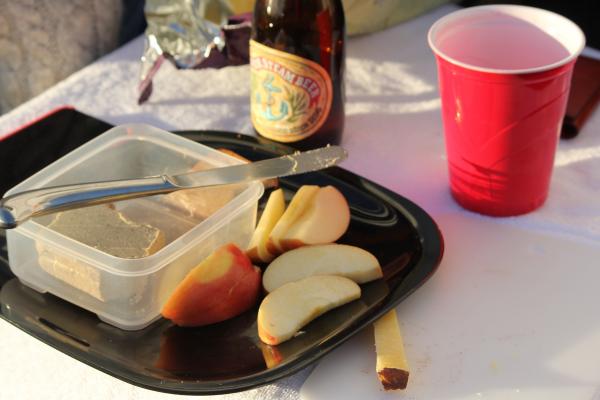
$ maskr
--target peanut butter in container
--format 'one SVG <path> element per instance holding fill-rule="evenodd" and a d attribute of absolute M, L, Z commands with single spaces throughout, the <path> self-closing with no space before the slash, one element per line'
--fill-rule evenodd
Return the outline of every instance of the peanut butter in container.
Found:
<path fill-rule="evenodd" d="M 260 182 L 232 186 L 194 189 L 59 212 L 31 219 L 15 229 L 6 231 L 10 268 L 21 282 L 41 292 L 49 292 L 96 314 L 101 320 L 126 330 L 142 329 L 158 318 L 162 306 L 174 288 L 189 271 L 219 246 L 232 242 L 243 248 L 248 244 L 254 228 L 258 201 L 264 190 Z M 58 160 L 10 190 L 7 194 L 49 186 L 105 180 L 135 178 L 165 174 L 173 174 L 242 163 L 239 159 L 168 132 L 145 125 L 135 124 L 113 128 Z"/>

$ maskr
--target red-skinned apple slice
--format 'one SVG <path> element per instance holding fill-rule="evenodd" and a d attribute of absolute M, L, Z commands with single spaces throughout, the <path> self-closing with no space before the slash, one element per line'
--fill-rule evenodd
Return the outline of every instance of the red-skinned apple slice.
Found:
<path fill-rule="evenodd" d="M 306 209 L 310 206 L 312 198 L 316 195 L 319 190 L 319 186 L 309 185 L 304 185 L 299 188 L 285 211 L 270 233 L 267 248 L 268 252 L 274 255 L 281 254 L 284 250 L 281 246 L 280 239 L 289 228 L 295 223 L 297 219 L 301 217 Z"/>
<path fill-rule="evenodd" d="M 348 204 L 345 198 L 339 190 L 332 186 L 327 186 L 319 189 L 317 193 L 311 198 L 308 206 L 304 209 L 302 214 L 279 236 L 278 242 L 280 247 L 284 250 L 290 250 L 304 245 L 332 243 L 339 239 L 346 231 L 350 222 L 350 212 Z"/>
<path fill-rule="evenodd" d="M 358 247 L 341 244 L 328 244 L 301 247 L 284 253 L 271 262 L 263 274 L 263 287 L 267 292 L 271 292 L 284 284 L 302 279 L 309 276 L 318 275 L 335 275 L 347 277 L 360 284 L 381 278 L 383 274 L 378 261 L 371 253 Z"/>
<path fill-rule="evenodd" d="M 276 345 L 290 339 L 305 325 L 325 312 L 359 298 L 361 294 L 361 288 L 353 281 L 344 277 L 328 275 L 320 275 L 305 278 L 301 280 L 285 284 L 267 295 L 260 305 L 257 320 L 259 337 L 265 344 Z"/>
<path fill-rule="evenodd" d="M 162 315 L 180 326 L 202 326 L 222 321 L 237 316 L 252 307 L 256 302 L 260 287 L 261 272 L 258 267 L 253 266 L 246 254 L 233 244 L 228 244 L 215 251 L 191 271 L 177 287 L 167 301 L 162 310 Z"/>
<path fill-rule="evenodd" d="M 282 189 L 278 189 L 271 193 L 252 237 L 246 253 L 253 262 L 270 262 L 275 256 L 268 251 L 267 244 L 269 236 L 273 228 L 280 219 L 284 212 L 285 208 L 285 201 Z"/>

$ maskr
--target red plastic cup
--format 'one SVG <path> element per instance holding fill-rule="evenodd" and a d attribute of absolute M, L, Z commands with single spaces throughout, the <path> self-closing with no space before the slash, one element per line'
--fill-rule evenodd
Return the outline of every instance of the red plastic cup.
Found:
<path fill-rule="evenodd" d="M 585 43 L 583 32 L 571 21 L 557 14 L 537 8 L 511 5 L 495 5 L 468 8 L 449 14 L 436 22 L 429 31 L 428 40 L 437 60 L 438 72 L 451 192 L 456 201 L 466 209 L 493 216 L 509 216 L 530 212 L 543 204 L 548 194 L 555 153 L 566 107 L 573 66 Z"/>

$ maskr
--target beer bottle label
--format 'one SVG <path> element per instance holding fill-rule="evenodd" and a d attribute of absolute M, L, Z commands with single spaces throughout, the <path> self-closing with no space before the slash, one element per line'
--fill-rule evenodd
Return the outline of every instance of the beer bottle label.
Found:
<path fill-rule="evenodd" d="M 250 44 L 251 83 L 251 116 L 254 127 L 264 137 L 281 142 L 294 142 L 306 138 L 314 133 L 323 125 L 330 111 L 332 102 L 332 82 L 327 72 L 321 65 L 298 56 L 265 46 L 251 39 Z"/>

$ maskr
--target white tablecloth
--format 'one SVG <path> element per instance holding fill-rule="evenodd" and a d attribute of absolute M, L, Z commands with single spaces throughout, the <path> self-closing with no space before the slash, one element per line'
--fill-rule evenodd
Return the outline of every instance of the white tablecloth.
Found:
<path fill-rule="evenodd" d="M 417 202 L 438 221 L 446 240 L 446 256 L 434 277 L 398 308 L 412 371 L 408 390 L 403 395 L 383 393 L 375 376 L 372 337 L 366 331 L 326 357 L 308 378 L 310 369 L 270 386 L 224 397 L 230 398 L 315 399 L 326 398 L 497 399 L 600 399 L 600 320 L 597 309 L 600 299 L 600 200 L 600 112 L 595 112 L 578 138 L 559 144 L 550 196 L 543 208 L 524 216 L 498 219 L 484 217 L 463 210 L 452 201 L 448 189 L 435 62 L 426 44 L 426 31 L 434 21 L 454 8 L 447 6 L 397 27 L 348 41 L 347 67 L 347 116 L 343 144 L 351 154 L 344 167 L 379 183 Z M 144 122 L 166 129 L 212 129 L 237 131 L 252 135 L 249 113 L 248 66 L 234 67 L 217 70 L 179 71 L 165 64 L 154 82 L 155 92 L 148 104 L 136 105 L 136 87 L 143 41 L 139 38 L 66 79 L 38 97 L 0 118 L 0 137 L 53 108 L 66 104 L 114 124 Z M 129 385 L 72 359 L 19 331 L 5 322 L 0 322 L 0 399 L 150 399 L 176 398 Z"/>

